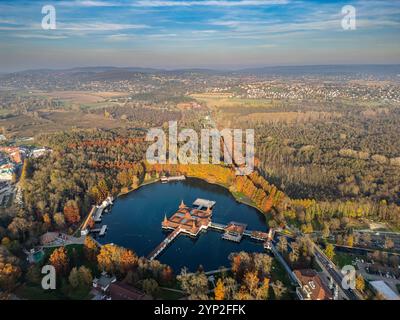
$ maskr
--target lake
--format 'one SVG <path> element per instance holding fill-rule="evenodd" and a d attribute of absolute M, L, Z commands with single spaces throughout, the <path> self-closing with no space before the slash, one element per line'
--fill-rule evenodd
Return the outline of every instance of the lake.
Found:
<path fill-rule="evenodd" d="M 169 232 L 161 229 L 161 223 L 165 215 L 170 216 L 177 210 L 182 199 L 186 205 L 191 206 L 195 199 L 200 198 L 216 201 L 213 211 L 213 222 L 226 224 L 232 221 L 246 223 L 250 230 L 266 231 L 267 227 L 264 216 L 254 208 L 237 202 L 227 189 L 217 185 L 210 184 L 200 179 L 189 178 L 183 181 L 171 182 L 163 184 L 159 182 L 144 186 L 115 200 L 112 208 L 109 213 L 103 215 L 102 224 L 106 224 L 108 228 L 106 235 L 97 239 L 101 244 L 112 243 L 131 249 L 141 256 L 147 256 L 166 236 Z M 206 271 L 216 269 L 222 266 L 229 266 L 228 256 L 232 252 L 242 251 L 253 252 L 264 252 L 262 242 L 258 242 L 244 236 L 240 244 L 221 239 L 222 233 L 208 229 L 195 238 L 180 234 L 169 247 L 156 258 L 162 262 L 169 265 L 178 273 L 183 266 L 194 272 L 201 264 Z"/>

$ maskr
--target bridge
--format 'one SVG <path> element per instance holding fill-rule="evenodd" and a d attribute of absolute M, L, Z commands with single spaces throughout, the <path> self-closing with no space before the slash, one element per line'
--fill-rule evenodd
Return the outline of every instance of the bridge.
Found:
<path fill-rule="evenodd" d="M 243 235 L 259 241 L 264 241 L 268 239 L 271 240 L 273 237 L 273 229 L 271 228 L 268 234 L 264 232 L 259 231 L 255 231 L 246 229 L 243 231 Z M 209 226 L 209 228 L 211 228 L 220 231 L 226 231 L 227 226 L 229 225 L 212 222 L 211 222 Z M 238 224 L 240 223 L 234 222 L 230 222 L 234 224 Z"/>
<path fill-rule="evenodd" d="M 224 231 L 224 229 L 228 226 L 226 225 L 217 223 L 211 222 L 209 226 L 209 227 L 220 231 Z"/>
<path fill-rule="evenodd" d="M 152 260 L 156 258 L 173 240 L 180 234 L 182 230 L 181 228 L 177 228 L 166 237 L 153 251 L 149 254 L 147 258 L 150 260 Z"/>

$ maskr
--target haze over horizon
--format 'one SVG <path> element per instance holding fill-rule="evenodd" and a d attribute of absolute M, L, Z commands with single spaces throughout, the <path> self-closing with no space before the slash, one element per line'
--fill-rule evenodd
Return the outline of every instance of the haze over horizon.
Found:
<path fill-rule="evenodd" d="M 369 68 L 378 68 L 381 73 L 383 68 L 391 68 L 395 67 L 395 69 L 386 69 L 386 71 L 390 71 L 390 73 L 395 73 L 400 72 L 400 64 L 330 64 L 322 65 L 318 64 L 298 65 L 294 64 L 292 65 L 264 65 L 244 67 L 239 68 L 197 67 L 171 68 L 132 66 L 105 65 L 81 66 L 74 66 L 66 68 L 40 68 L 16 70 L 4 72 L 0 69 L 0 74 L 20 73 L 40 71 L 75 71 L 88 70 L 95 72 L 111 71 L 115 70 L 139 72 L 167 72 L 190 71 L 208 71 L 212 72 L 229 73 L 263 70 L 269 71 L 300 70 L 304 72 L 315 70 L 326 70 L 331 68 L 335 68 L 335 72 L 338 73 L 342 72 L 344 68 L 348 68 L 347 71 L 351 72 L 355 72 L 360 70 L 365 71 Z"/>
<path fill-rule="evenodd" d="M 291 0 L 217 0 L 213 1 L 201 0 L 154 1 L 150 0 L 74 1 L 31 1 L 21 0 L 13 1 L 5 0 L 0 3 L 0 72 L 9 72 L 33 69 L 65 69 L 80 66 L 109 66 L 122 67 L 129 66 L 164 69 L 206 68 L 221 70 L 235 70 L 252 67 L 361 64 L 400 64 L 400 2 L 384 1 L 351 1 L 311 0 L 307 1 Z M 57 30 L 42 30 L 41 23 L 44 16 L 41 12 L 43 5 L 53 4 L 56 9 Z M 343 30 L 341 23 L 342 17 L 341 8 L 349 3 L 356 8 L 356 30 Z"/>

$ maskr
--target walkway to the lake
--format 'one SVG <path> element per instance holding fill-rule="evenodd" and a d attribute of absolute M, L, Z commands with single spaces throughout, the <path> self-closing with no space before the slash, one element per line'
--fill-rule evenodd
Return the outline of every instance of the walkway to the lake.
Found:
<path fill-rule="evenodd" d="M 164 239 L 148 256 L 148 260 L 152 260 L 158 256 L 168 245 L 170 243 L 181 233 L 182 229 L 178 228 L 177 228 Z"/>

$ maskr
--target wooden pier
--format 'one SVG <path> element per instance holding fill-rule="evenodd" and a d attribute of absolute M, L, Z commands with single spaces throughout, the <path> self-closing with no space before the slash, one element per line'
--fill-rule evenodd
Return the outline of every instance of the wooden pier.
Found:
<path fill-rule="evenodd" d="M 182 230 L 179 228 L 177 228 L 166 237 L 153 251 L 149 254 L 147 258 L 150 260 L 152 260 L 156 258 L 173 240 L 180 234 Z"/>
<path fill-rule="evenodd" d="M 107 229 L 107 225 L 103 225 L 101 228 L 91 229 L 90 232 L 93 233 L 99 233 L 99 236 L 101 236 L 105 235 Z"/>

